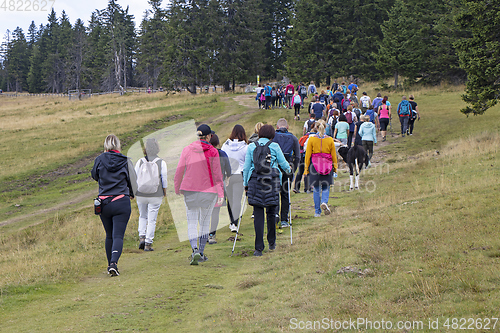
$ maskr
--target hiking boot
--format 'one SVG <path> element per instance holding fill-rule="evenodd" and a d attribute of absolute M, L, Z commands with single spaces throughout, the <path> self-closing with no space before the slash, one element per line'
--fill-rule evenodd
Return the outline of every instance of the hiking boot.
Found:
<path fill-rule="evenodd" d="M 290 226 L 288 222 L 286 221 L 281 221 L 281 226 L 279 227 L 284 228 L 285 228 Z"/>
<path fill-rule="evenodd" d="M 297 120 L 300 120 L 300 116 L 297 116 Z"/>
<path fill-rule="evenodd" d="M 238 229 L 236 225 L 232 223 L 229 225 L 229 229 L 232 231 L 230 232 L 237 232 Z"/>
<path fill-rule="evenodd" d="M 208 244 L 217 244 L 217 242 L 215 236 L 216 235 L 209 235 L 208 242 Z"/>
<path fill-rule="evenodd" d="M 116 263 L 111 263 L 108 267 L 108 275 L 109 273 L 112 277 L 116 276 L 118 276 L 120 275 L 118 270 L 117 265 Z"/>
<path fill-rule="evenodd" d="M 385 142 L 386 141 L 386 137 L 385 135 L 382 139 L 382 142 Z"/>
<path fill-rule="evenodd" d="M 204 262 L 208 260 L 208 257 L 203 254 L 200 254 L 200 259 L 198 261 L 199 263 Z"/>
<path fill-rule="evenodd" d="M 145 247 L 145 236 L 139 236 L 139 242 L 140 240 L 139 249 L 143 250 Z"/>
<path fill-rule="evenodd" d="M 256 250 L 255 250 L 253 254 L 253 256 L 259 257 L 262 256 L 262 251 Z"/>
<path fill-rule="evenodd" d="M 297 194 L 300 193 L 300 190 L 294 188 L 293 191 L 293 192 Z"/>
<path fill-rule="evenodd" d="M 190 265 L 198 265 L 198 263 L 201 257 L 200 253 L 198 253 L 197 249 L 194 249 L 192 254 L 191 257 Z"/>
<path fill-rule="evenodd" d="M 152 243 L 145 243 L 144 251 L 153 251 L 155 250 L 151 247 L 152 245 Z"/>
<path fill-rule="evenodd" d="M 321 206 L 320 206 L 323 211 L 324 211 L 325 215 L 330 215 L 331 212 L 329 208 L 327 203 L 322 203 Z"/>
<path fill-rule="evenodd" d="M 271 251 L 276 249 L 276 244 L 274 243 L 275 244 L 270 245 L 272 244 L 269 245 L 269 250 L 271 250 Z"/>

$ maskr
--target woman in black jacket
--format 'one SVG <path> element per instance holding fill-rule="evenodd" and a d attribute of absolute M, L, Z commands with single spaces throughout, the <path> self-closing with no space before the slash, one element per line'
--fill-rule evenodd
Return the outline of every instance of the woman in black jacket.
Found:
<path fill-rule="evenodd" d="M 99 186 L 99 198 L 101 202 L 101 212 L 100 217 L 106 233 L 105 247 L 108 263 L 108 274 L 115 276 L 119 275 L 117 264 L 119 258 L 122 252 L 124 235 L 131 212 L 130 198 L 134 198 L 134 192 L 136 181 L 135 172 L 132 162 L 125 156 L 120 153 L 121 146 L 120 141 L 115 135 L 112 134 L 107 136 L 104 142 L 104 152 L 96 158 L 91 173 L 92 178 L 98 182 Z"/>

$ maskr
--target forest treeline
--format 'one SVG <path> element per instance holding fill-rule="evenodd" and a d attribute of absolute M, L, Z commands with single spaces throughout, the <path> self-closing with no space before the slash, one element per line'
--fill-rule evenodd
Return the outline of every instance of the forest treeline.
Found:
<path fill-rule="evenodd" d="M 134 86 L 172 89 L 182 87 L 194 92 L 196 87 L 217 84 L 231 90 L 238 83 L 255 82 L 257 74 L 264 79 L 274 79 L 283 75 L 296 82 L 313 80 L 328 85 L 333 78 L 352 76 L 371 80 L 393 77 L 396 87 L 401 76 L 410 82 L 438 83 L 444 81 L 462 84 L 467 78 L 466 56 L 468 46 L 463 40 L 471 40 L 474 34 L 465 14 L 476 1 L 450 0 L 349 0 L 173 0 L 164 5 L 161 0 L 149 0 L 149 9 L 136 29 L 134 17 L 115 0 L 109 0 L 106 8 L 94 11 L 87 24 L 79 17 L 73 25 L 64 11 L 59 16 L 52 10 L 46 24 L 37 25 L 33 21 L 26 34 L 19 26 L 8 36 L 8 40 L 3 44 L 0 71 L 0 87 L 5 91 L 66 92 L 70 89 L 91 89 L 95 91 L 109 91 Z"/>

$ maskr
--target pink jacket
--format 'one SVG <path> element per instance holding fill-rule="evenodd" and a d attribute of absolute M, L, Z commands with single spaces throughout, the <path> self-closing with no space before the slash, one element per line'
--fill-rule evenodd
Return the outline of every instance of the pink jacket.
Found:
<path fill-rule="evenodd" d="M 174 180 L 175 194 L 181 194 L 181 191 L 191 191 L 200 192 L 217 193 L 219 198 L 224 198 L 222 175 L 218 150 L 204 140 L 198 140 L 183 149 L 175 174 Z"/>

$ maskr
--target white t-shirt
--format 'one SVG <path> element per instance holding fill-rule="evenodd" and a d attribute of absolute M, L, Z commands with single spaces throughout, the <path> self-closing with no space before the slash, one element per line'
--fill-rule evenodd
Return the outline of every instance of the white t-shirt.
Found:
<path fill-rule="evenodd" d="M 363 95 L 360 99 L 361 105 L 362 107 L 367 108 L 368 108 L 371 102 L 371 100 L 369 96 L 365 95 Z"/>

